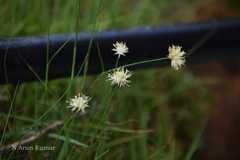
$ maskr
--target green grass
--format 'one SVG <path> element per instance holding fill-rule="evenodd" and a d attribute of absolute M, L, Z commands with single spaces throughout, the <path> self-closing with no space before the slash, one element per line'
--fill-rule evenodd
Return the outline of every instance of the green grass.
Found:
<path fill-rule="evenodd" d="M 90 46 L 82 68 L 85 74 L 81 77 L 74 77 L 74 70 L 76 50 L 73 50 L 72 76 L 64 79 L 49 81 L 47 77 L 41 81 L 23 84 L 1 86 L 0 90 L 1 100 L 0 117 L 1 145 L 15 141 L 27 134 L 38 130 L 59 119 L 64 119 L 65 123 L 60 129 L 54 130 L 51 134 L 30 145 L 55 146 L 55 151 L 27 151 L 23 152 L 13 151 L 0 155 L 1 159 L 42 159 L 46 157 L 53 159 L 122 159 L 143 160 L 154 159 L 159 160 L 190 159 L 198 145 L 199 138 L 206 115 L 205 109 L 209 101 L 208 93 L 199 80 L 186 70 L 178 72 L 168 69 L 157 69 L 134 71 L 130 87 L 121 89 L 111 87 L 106 81 L 106 75 L 87 77 L 88 59 L 90 52 Z M 166 18 L 163 16 L 171 12 L 178 0 L 165 1 L 142 0 L 137 3 L 134 1 L 120 0 L 104 1 L 106 0 L 89 1 L 43 0 L 39 1 L 19 0 L 0 1 L 0 6 L 1 24 L 0 37 L 8 37 L 62 33 L 86 31 L 92 32 L 92 39 L 94 39 L 94 33 L 103 30 L 143 26 L 154 26 L 164 23 L 175 23 L 175 17 Z M 92 97 L 91 107 L 87 114 L 79 116 L 72 113 L 66 108 L 66 100 L 81 91 Z M 48 75 L 51 59 L 47 53 L 46 60 L 49 64 L 46 68 L 46 75 Z M 186 0 L 182 2 L 187 10 L 193 4 Z"/>

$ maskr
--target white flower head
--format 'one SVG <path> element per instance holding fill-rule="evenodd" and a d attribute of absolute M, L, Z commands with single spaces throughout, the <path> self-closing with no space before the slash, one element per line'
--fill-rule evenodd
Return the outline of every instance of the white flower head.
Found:
<path fill-rule="evenodd" d="M 113 48 L 114 47 L 112 50 L 116 52 L 113 54 L 120 56 L 118 57 L 122 56 L 120 55 L 125 56 L 125 53 L 128 53 L 128 46 L 127 48 L 126 43 L 122 42 L 117 42 L 113 44 Z"/>
<path fill-rule="evenodd" d="M 113 85 L 117 85 L 119 87 L 125 87 L 129 86 L 130 80 L 127 80 L 131 77 L 132 73 L 126 69 L 124 71 L 124 68 L 117 68 L 117 69 L 112 72 L 113 73 L 108 74 L 108 80 L 111 81 L 112 86 Z"/>
<path fill-rule="evenodd" d="M 68 108 L 72 109 L 70 110 L 74 112 L 75 111 L 77 112 L 82 111 L 80 112 L 85 113 L 85 108 L 89 107 L 89 104 L 88 104 L 91 99 L 90 97 L 80 93 L 77 95 L 72 98 L 71 98 L 66 102 L 69 104 Z"/>
<path fill-rule="evenodd" d="M 168 57 L 171 61 L 171 65 L 175 70 L 179 70 L 185 63 L 185 57 L 184 57 L 186 53 L 187 52 L 181 51 L 182 47 L 178 46 L 175 46 L 173 45 L 169 47 L 168 50 L 169 54 Z"/>

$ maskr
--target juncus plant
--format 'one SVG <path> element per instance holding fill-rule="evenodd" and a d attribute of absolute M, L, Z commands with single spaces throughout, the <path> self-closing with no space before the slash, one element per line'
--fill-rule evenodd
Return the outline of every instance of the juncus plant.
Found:
<path fill-rule="evenodd" d="M 153 60 L 145 61 L 143 62 L 135 63 L 120 67 L 118 67 L 118 63 L 121 56 L 126 56 L 126 53 L 130 52 L 129 51 L 126 42 L 121 42 L 115 41 L 117 42 L 113 43 L 113 47 L 112 51 L 114 51 L 114 54 L 118 56 L 117 59 L 115 68 L 109 72 L 108 71 L 107 81 L 111 83 L 112 86 L 116 86 L 120 88 L 124 87 L 128 87 L 131 81 L 128 79 L 132 76 L 132 72 L 125 68 L 126 66 L 130 66 L 145 63 L 149 63 L 155 61 Z M 171 61 L 171 66 L 174 70 L 178 70 L 182 68 L 185 64 L 185 58 L 186 52 L 183 51 L 181 46 L 173 45 L 168 47 L 168 54 L 167 58 L 164 58 L 156 59 L 160 61 L 166 59 L 170 59 Z M 85 109 L 90 106 L 89 105 L 89 101 L 92 99 L 90 97 L 85 95 L 81 93 L 80 93 L 72 98 L 71 98 L 67 101 L 68 105 L 68 109 L 69 108 L 74 112 L 80 112 L 85 113 Z"/>

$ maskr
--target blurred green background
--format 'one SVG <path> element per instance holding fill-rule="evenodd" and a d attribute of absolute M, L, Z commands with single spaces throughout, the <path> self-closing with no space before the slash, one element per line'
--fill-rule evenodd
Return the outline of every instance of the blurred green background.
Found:
<path fill-rule="evenodd" d="M 84 159 L 121 159 L 144 160 L 154 159 L 158 160 L 191 159 L 191 155 L 197 147 L 200 134 L 207 118 L 207 107 L 212 98 L 200 80 L 193 75 L 186 67 L 183 71 L 176 72 L 171 69 L 152 69 L 135 71 L 131 80 L 133 84 L 128 88 L 116 90 L 111 102 L 111 109 L 108 120 L 102 124 L 98 124 L 100 114 L 104 106 L 104 95 L 108 94 L 105 80 L 101 78 L 96 81 L 97 76 L 85 77 L 80 77 L 70 82 L 69 78 L 51 81 L 48 89 L 51 93 L 45 91 L 41 82 L 37 82 L 15 85 L 0 85 L 0 121 L 1 145 L 15 141 L 28 133 L 35 131 L 58 119 L 72 115 L 66 108 L 65 100 L 82 90 L 93 97 L 94 101 L 89 112 L 85 115 L 75 118 L 67 125 L 35 143 L 40 145 L 57 146 L 55 151 L 34 151 L 14 152 L 2 154 L 2 159 Z M 11 38 L 19 36 L 40 35 L 88 31 L 99 30 L 122 29 L 132 27 L 169 25 L 177 23 L 202 21 L 212 19 L 221 19 L 225 17 L 233 17 L 238 10 L 233 8 L 238 5 L 238 1 L 192 0 L 103 0 L 81 1 L 71 0 L 0 0 L 0 38 Z M 73 86 L 67 90 L 69 83 Z M 100 152 L 97 148 L 101 143 Z"/>

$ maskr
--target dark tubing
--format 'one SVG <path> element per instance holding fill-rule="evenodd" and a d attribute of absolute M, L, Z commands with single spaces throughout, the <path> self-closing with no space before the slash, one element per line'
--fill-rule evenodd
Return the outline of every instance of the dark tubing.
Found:
<path fill-rule="evenodd" d="M 95 35 L 88 33 L 70 34 L 36 37 L 29 37 L 10 39 L 4 39 L 0 40 L 0 84 L 21 82 L 38 80 L 37 75 L 44 81 L 46 70 L 46 60 L 47 46 L 49 46 L 49 60 L 55 53 L 56 55 L 52 60 L 49 66 L 49 79 L 67 77 L 71 75 L 72 62 L 74 43 L 77 38 L 76 62 L 75 71 L 79 71 L 83 62 L 85 56 L 88 51 L 89 45 L 93 36 L 95 37 L 89 51 L 90 54 L 87 74 L 101 73 L 102 69 L 99 58 L 99 54 L 102 57 L 105 69 L 113 68 L 115 64 L 116 58 L 112 50 L 114 41 L 122 41 L 126 42 L 130 52 L 125 57 L 121 57 L 119 64 L 122 65 L 140 61 L 158 58 L 166 56 L 169 45 L 181 45 L 183 49 L 192 53 L 187 60 L 188 64 L 204 63 L 210 60 L 218 60 L 228 58 L 235 59 L 239 57 L 240 41 L 240 21 L 236 20 L 229 21 L 212 22 L 188 24 L 175 25 L 156 28 L 139 28 L 124 30 L 116 30 L 100 32 Z M 131 67 L 131 69 L 165 65 L 170 63 L 168 60 L 164 62 L 157 62 Z M 84 72 L 80 71 L 79 76 Z M 193 46 L 195 50 L 191 50 Z"/>

